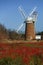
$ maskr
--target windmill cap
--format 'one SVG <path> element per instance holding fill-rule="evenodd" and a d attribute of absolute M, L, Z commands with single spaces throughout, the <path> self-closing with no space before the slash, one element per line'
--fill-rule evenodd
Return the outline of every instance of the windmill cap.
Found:
<path fill-rule="evenodd" d="M 32 17 L 28 17 L 24 22 L 25 23 L 34 23 L 31 21 L 34 21 L 35 23 L 35 21 Z"/>
<path fill-rule="evenodd" d="M 25 20 L 28 21 L 32 21 L 34 19 L 31 17 L 29 17 Z"/>

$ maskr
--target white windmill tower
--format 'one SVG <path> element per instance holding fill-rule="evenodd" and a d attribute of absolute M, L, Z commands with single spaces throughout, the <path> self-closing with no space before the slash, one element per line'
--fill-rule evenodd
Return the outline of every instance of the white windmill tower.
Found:
<path fill-rule="evenodd" d="M 19 7 L 19 9 L 25 19 L 25 20 L 17 30 L 17 32 L 23 27 L 24 23 L 26 24 L 25 29 L 25 38 L 26 40 L 30 40 L 35 39 L 35 25 L 34 24 L 37 19 L 37 15 L 36 8 L 38 7 L 34 7 L 34 8 L 31 13 L 30 13 L 28 17 L 26 17 L 24 12 L 23 11 L 21 7 Z"/>

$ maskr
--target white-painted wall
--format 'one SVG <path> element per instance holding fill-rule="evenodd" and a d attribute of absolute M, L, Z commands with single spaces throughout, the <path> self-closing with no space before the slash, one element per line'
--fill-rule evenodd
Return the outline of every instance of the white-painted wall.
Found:
<path fill-rule="evenodd" d="M 35 39 L 37 40 L 41 40 L 41 35 L 36 35 Z"/>

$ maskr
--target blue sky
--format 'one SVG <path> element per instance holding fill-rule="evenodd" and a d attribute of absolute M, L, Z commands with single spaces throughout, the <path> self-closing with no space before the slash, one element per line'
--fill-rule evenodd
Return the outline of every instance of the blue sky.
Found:
<path fill-rule="evenodd" d="M 25 11 L 27 16 L 32 10 L 35 6 L 37 6 L 38 18 L 37 17 L 36 27 L 36 31 L 43 31 L 43 0 L 0 0 L 0 23 L 1 23 L 8 29 L 13 29 L 11 30 L 15 29 L 16 31 L 21 24 L 22 22 L 23 24 L 24 19 L 21 15 L 19 11 L 18 12 L 18 7 L 21 5 Z M 24 32 L 25 26 L 20 30 L 23 30 Z"/>

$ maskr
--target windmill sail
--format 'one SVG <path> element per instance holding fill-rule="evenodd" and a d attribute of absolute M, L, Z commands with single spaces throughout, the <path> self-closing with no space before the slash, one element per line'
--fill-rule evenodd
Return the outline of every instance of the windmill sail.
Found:
<path fill-rule="evenodd" d="M 22 28 L 24 24 L 22 23 L 18 29 L 17 32 Z"/>
<path fill-rule="evenodd" d="M 34 8 L 30 14 L 28 15 L 31 16 L 36 9 L 38 7 L 34 7 Z"/>

